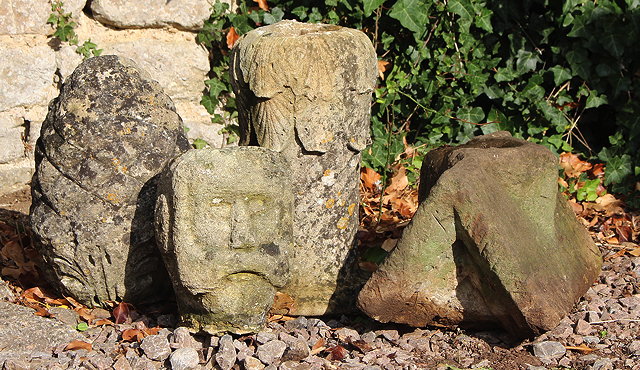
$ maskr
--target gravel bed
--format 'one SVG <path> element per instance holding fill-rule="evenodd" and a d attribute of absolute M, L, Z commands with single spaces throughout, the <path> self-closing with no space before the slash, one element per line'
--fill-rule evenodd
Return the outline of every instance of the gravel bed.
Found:
<path fill-rule="evenodd" d="M 602 370 L 609 369 L 640 369 L 640 257 L 622 256 L 605 262 L 599 281 L 591 287 L 569 316 L 554 329 L 529 342 L 513 343 L 503 331 L 467 331 L 459 329 L 429 328 L 418 329 L 395 325 L 376 323 L 363 316 L 345 316 L 338 318 L 313 318 L 299 317 L 290 321 L 271 322 L 260 334 L 240 336 L 194 336 L 184 327 L 176 327 L 176 316 L 164 315 L 153 318 L 140 316 L 131 324 L 92 328 L 83 333 L 94 350 L 64 350 L 65 344 L 60 345 L 52 354 L 42 353 L 28 360 L 7 360 L 3 368 L 39 367 L 61 369 L 155 369 L 170 368 L 182 370 L 189 369 L 368 369 L 539 369 L 568 368 Z M 127 329 L 143 329 L 157 325 L 164 327 L 158 334 L 146 336 L 141 342 L 123 342 L 120 333 Z M 57 318 L 72 325 L 77 318 L 58 311 Z"/>

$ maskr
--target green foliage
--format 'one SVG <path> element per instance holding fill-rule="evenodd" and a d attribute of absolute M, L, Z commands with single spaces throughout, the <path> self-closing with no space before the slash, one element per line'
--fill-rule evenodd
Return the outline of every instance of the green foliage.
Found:
<path fill-rule="evenodd" d="M 628 189 L 640 172 L 640 114 L 639 90 L 640 50 L 633 45 L 640 37 L 640 3 L 636 0 L 566 1 L 534 0 L 510 2 L 491 0 L 364 0 L 272 0 L 270 13 L 250 6 L 254 4 L 248 0 L 232 15 L 225 6 L 218 3 L 198 39 L 212 51 L 213 65 L 211 77 L 203 103 L 211 112 L 220 101 L 224 101 L 227 114 L 232 115 L 236 106 L 231 98 L 224 98 L 230 91 L 227 73 L 228 55 L 225 34 L 232 25 L 239 34 L 283 18 L 335 24 L 362 30 L 371 38 L 381 61 L 388 62 L 376 89 L 372 109 L 372 145 L 363 154 L 363 164 L 382 173 L 389 171 L 391 163 L 403 160 L 404 142 L 414 147 L 431 148 L 439 145 L 463 143 L 476 135 L 507 129 L 515 136 L 545 145 L 556 152 L 576 151 L 607 163 L 606 183 L 618 190 Z M 592 198 L 592 193 L 585 189 L 584 199 Z M 609 142 L 601 140 L 611 135 Z"/>
<path fill-rule="evenodd" d="M 87 323 L 85 322 L 81 322 L 77 324 L 76 329 L 79 331 L 83 332 L 89 329 L 89 327 Z"/>
<path fill-rule="evenodd" d="M 89 40 L 84 41 L 80 46 L 77 34 L 75 33 L 76 23 L 72 21 L 72 13 L 65 13 L 63 6 L 65 5 L 60 1 L 53 1 L 51 7 L 52 12 L 47 20 L 47 24 L 51 24 L 55 29 L 53 36 L 62 42 L 66 42 L 70 45 L 76 46 L 75 52 L 82 55 L 85 60 L 93 56 L 98 56 L 102 53 L 102 49 L 97 49 L 97 45 Z"/>
<path fill-rule="evenodd" d="M 200 138 L 198 138 L 194 140 L 192 144 L 193 148 L 198 149 L 202 149 L 209 146 L 208 142 Z"/>

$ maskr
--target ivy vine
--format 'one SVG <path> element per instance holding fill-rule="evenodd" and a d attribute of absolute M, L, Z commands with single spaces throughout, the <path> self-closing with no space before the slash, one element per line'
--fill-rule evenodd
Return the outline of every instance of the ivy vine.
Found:
<path fill-rule="evenodd" d="M 373 143 L 363 154 L 363 164 L 382 173 L 389 171 L 393 162 L 402 160 L 405 142 L 424 151 L 440 145 L 462 143 L 477 135 L 502 130 L 508 130 L 515 136 L 545 145 L 556 152 L 573 151 L 607 164 L 605 183 L 618 191 L 631 192 L 640 171 L 640 101 L 637 97 L 640 87 L 640 51 L 634 44 L 640 37 L 640 0 L 570 0 L 559 2 L 540 0 L 509 2 L 490 0 L 323 0 L 273 0 L 260 7 L 253 1 L 243 2 L 233 14 L 227 5 L 218 1 L 197 40 L 211 50 L 212 70 L 202 102 L 218 123 L 236 116 L 228 75 L 228 34 L 232 31 L 241 35 L 256 27 L 271 24 L 283 19 L 336 24 L 361 30 L 371 38 L 379 57 L 380 78 L 374 96 L 371 124 Z M 415 178 L 421 164 L 414 158 L 403 163 Z M 222 115 L 215 110 L 222 105 Z"/>

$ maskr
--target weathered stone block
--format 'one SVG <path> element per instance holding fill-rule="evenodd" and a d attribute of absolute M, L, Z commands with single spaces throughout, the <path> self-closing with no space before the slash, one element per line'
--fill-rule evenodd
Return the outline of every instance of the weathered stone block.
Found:
<path fill-rule="evenodd" d="M 202 28 L 205 20 L 209 18 L 213 1 L 207 0 L 147 0 L 144 6 L 139 6 L 139 2 L 135 0 L 92 0 L 91 7 L 94 17 L 102 23 L 121 28 L 153 28 L 170 26 L 181 29 L 196 30 Z"/>
<path fill-rule="evenodd" d="M 34 172 L 33 164 L 33 160 L 29 158 L 24 158 L 16 160 L 4 164 L 0 164 L 0 193 L 10 193 L 18 187 L 23 186 L 30 181 Z"/>
<path fill-rule="evenodd" d="M 0 111 L 4 111 L 14 107 L 34 105 L 47 105 L 49 98 L 54 91 L 53 81 L 56 68 L 55 58 L 53 50 L 45 45 L 26 48 L 0 45 Z"/>
<path fill-rule="evenodd" d="M 557 189 L 557 159 L 550 151 L 539 145 L 510 137 L 508 133 L 501 132 L 476 138 L 465 145 L 439 148 L 428 153 L 423 163 L 420 192 L 421 205 L 395 249 L 367 283 L 359 295 L 358 302 L 362 310 L 373 318 L 385 322 L 391 321 L 416 326 L 435 324 L 453 325 L 462 324 L 480 326 L 497 322 L 518 337 L 535 335 L 555 327 L 597 277 L 601 266 L 600 254 L 587 232 L 577 221 L 566 201 Z"/>
<path fill-rule="evenodd" d="M 188 148 L 181 121 L 174 109 L 172 101 L 153 80 L 130 60 L 114 56 L 90 58 L 80 65 L 64 84 L 59 97 L 52 102 L 36 147 L 36 171 L 32 183 L 31 225 L 39 241 L 51 282 L 64 292 L 89 305 L 96 305 L 108 300 L 123 299 L 134 304 L 163 298 L 171 292 L 170 284 L 155 244 L 153 228 L 153 212 L 156 196 L 156 176 L 171 159 Z"/>
<path fill-rule="evenodd" d="M 46 23 L 51 13 L 51 2 L 43 0 L 13 0 L 9 1 L 0 1 L 0 35 L 33 34 L 40 34 L 44 35 L 53 33 L 52 26 Z M 65 12 L 77 15 L 85 7 L 86 0 L 66 0 L 64 3 Z"/>
<path fill-rule="evenodd" d="M 22 125 L 24 122 L 20 118 L 13 115 L 2 112 L 0 112 L 0 164 L 6 163 L 13 160 L 21 158 L 25 156 L 25 148 L 23 144 L 23 137 L 25 129 Z"/>
<path fill-rule="evenodd" d="M 292 280 L 283 291 L 295 299 L 292 314 L 315 315 L 348 311 L 354 308 L 354 299 L 361 280 L 355 273 L 353 249 L 358 222 L 360 152 L 369 142 L 370 101 L 377 74 L 375 51 L 366 35 L 362 32 L 333 25 L 300 23 L 293 21 L 282 21 L 275 24 L 253 30 L 242 37 L 232 51 L 231 62 L 232 83 L 238 102 L 241 145 L 255 145 L 281 151 L 291 164 L 295 200 L 294 229 L 295 248 L 290 260 Z"/>
<path fill-rule="evenodd" d="M 213 334 L 226 331 L 241 333 L 258 331 L 263 324 L 277 289 L 283 287 L 289 279 L 288 256 L 293 244 L 292 227 L 293 196 L 290 186 L 290 169 L 284 157 L 272 150 L 254 147 L 232 147 L 234 148 L 192 150 L 177 158 L 164 172 L 160 182 L 156 216 L 156 225 L 159 244 L 174 285 L 180 313 L 184 322 L 195 330 L 203 330 Z"/>

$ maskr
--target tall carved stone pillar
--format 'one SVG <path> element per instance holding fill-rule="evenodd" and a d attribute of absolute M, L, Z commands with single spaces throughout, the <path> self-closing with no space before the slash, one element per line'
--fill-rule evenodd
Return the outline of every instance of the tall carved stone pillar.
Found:
<path fill-rule="evenodd" d="M 283 291 L 294 299 L 294 305 L 291 314 L 310 315 L 348 311 L 352 309 L 360 279 L 355 276 L 353 249 L 358 223 L 358 191 L 360 152 L 369 142 L 370 107 L 371 95 L 375 84 L 377 57 L 370 41 L 363 32 L 333 25 L 300 23 L 293 21 L 282 21 L 275 24 L 253 30 L 241 38 L 232 52 L 231 67 L 232 82 L 238 101 L 241 145 L 254 145 L 273 149 L 284 154 L 292 168 L 291 176 L 295 199 L 294 226 L 294 251 L 290 257 L 291 281 Z"/>

